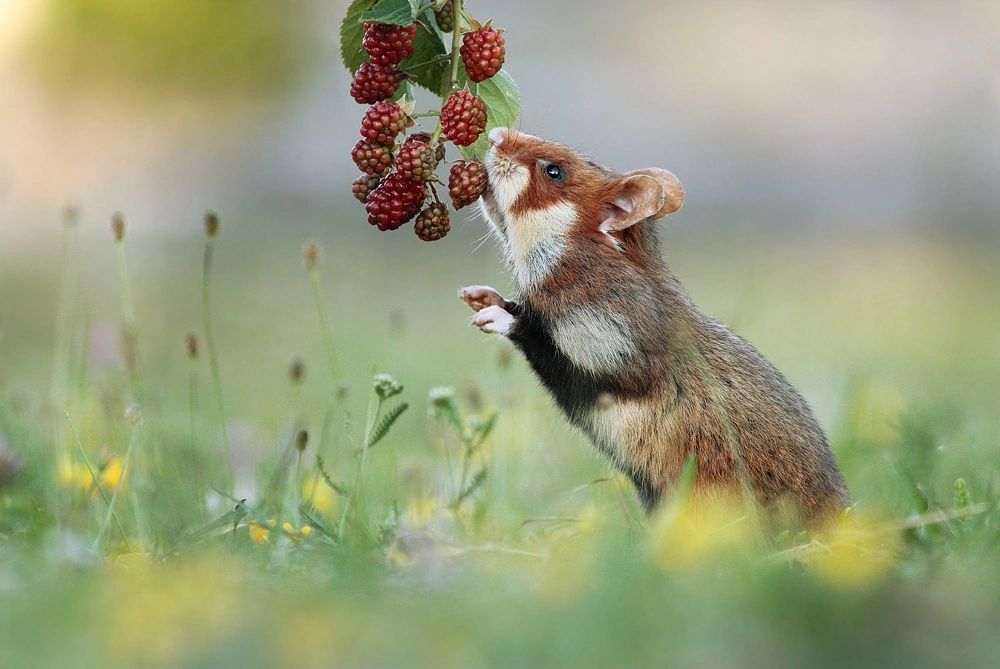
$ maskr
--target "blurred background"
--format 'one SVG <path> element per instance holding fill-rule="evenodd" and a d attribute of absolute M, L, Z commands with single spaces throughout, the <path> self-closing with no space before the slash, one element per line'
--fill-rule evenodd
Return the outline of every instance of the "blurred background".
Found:
<path fill-rule="evenodd" d="M 73 654 L 78 646 L 50 643 L 53 610 L 73 610 L 62 622 L 82 649 L 90 648 L 90 605 L 124 618 L 112 641 L 132 653 L 129 621 L 151 630 L 183 630 L 161 644 L 172 653 L 200 634 L 188 621 L 229 630 L 228 594 L 206 610 L 202 585 L 239 572 L 214 559 L 179 575 L 142 604 L 166 619 L 151 625 L 114 591 L 107 601 L 70 588 L 37 599 L 21 587 L 88 555 L 96 498 L 68 499 L 54 462 L 58 446 L 72 448 L 60 408 L 71 406 L 88 448 L 105 464 L 126 448 L 128 429 L 121 419 L 128 392 L 120 343 L 122 308 L 109 217 L 123 211 L 141 362 L 151 470 L 149 502 L 168 537 L 205 523 L 197 480 L 221 449 L 205 360 L 191 368 L 203 392 L 197 439 L 188 439 L 188 370 L 183 337 L 201 330 L 202 215 L 219 212 L 212 299 L 229 427 L 245 497 L 260 491 L 298 421 L 317 433 L 333 386 L 300 249 L 311 238 L 325 247 L 322 281 L 346 388 L 326 460 L 337 477 L 350 471 L 373 370 L 395 374 L 413 405 L 372 459 L 375 513 L 440 517 L 444 454 L 457 448 L 427 416 L 429 388 L 454 385 L 463 412 L 500 415 L 489 448 L 489 481 L 475 501 L 475 532 L 453 528 L 433 541 L 547 551 L 598 511 L 616 527 L 606 545 L 644 550 L 630 523 L 639 516 L 628 488 L 587 485 L 608 476 L 608 467 L 564 421 L 510 346 L 473 330 L 454 290 L 478 282 L 513 292 L 482 222 L 468 209 L 453 215 L 450 236 L 432 245 L 417 240 L 409 225 L 389 234 L 371 228 L 349 189 L 357 170 L 350 157 L 363 108 L 351 100 L 336 37 L 347 2 L 310 0 L 0 0 L 0 449 L 25 465 L 24 483 L 0 500 L 0 565 L 0 593 L 20 592 L 21 608 L 0 608 L 0 627 L 23 637 L 15 665 L 27 664 L 39 646 Z M 664 254 L 699 306 L 743 334 L 780 367 L 816 409 L 860 509 L 896 518 L 949 506 L 1000 500 L 1000 299 L 1000 3 L 988 0 L 809 3 L 780 0 L 548 2 L 467 0 L 471 13 L 506 29 L 507 69 L 522 91 L 522 130 L 566 143 L 617 169 L 659 166 L 676 172 L 688 190 L 685 208 L 661 224 Z M 885 588 L 836 600 L 792 569 L 742 590 L 743 564 L 730 568 L 731 580 L 655 579 L 628 560 L 604 560 L 584 577 L 563 566 L 590 560 L 588 551 L 567 550 L 539 573 L 550 592 L 531 623 L 522 616 L 536 601 L 491 562 L 469 573 L 464 604 L 445 599 L 436 617 L 405 587 L 386 600 L 368 596 L 369 577 L 339 581 L 321 570 L 341 563 L 316 550 L 313 577 L 296 584 L 299 553 L 274 542 L 292 577 L 273 589 L 247 584 L 239 623 L 277 616 L 232 638 L 233 667 L 289 627 L 279 651 L 309 651 L 333 624 L 262 605 L 261 590 L 313 604 L 315 582 L 350 592 L 333 622 L 361 616 L 330 643 L 383 649 L 387 626 L 407 637 L 429 625 L 428 658 L 461 629 L 483 638 L 433 666 L 480 666 L 466 658 L 483 651 L 518 667 L 544 656 L 608 666 L 628 652 L 662 661 L 687 643 L 687 666 L 775 666 L 775 656 L 841 667 L 831 649 L 884 657 L 871 666 L 943 664 L 958 645 L 995 660 L 997 525 L 993 513 L 963 536 L 962 527 L 906 531 L 906 554 Z M 724 658 L 719 629 L 742 630 L 744 650 Z M 401 666 L 421 663 L 402 651 L 381 663 L 366 655 L 351 666 Z M 437 585 L 457 576 L 434 569 L 400 577 Z M 296 356 L 306 361 L 305 383 L 291 388 L 286 370 Z M 79 212 L 76 226 L 63 225 L 67 206 Z M 676 622 L 675 636 L 664 636 L 661 619 Z M 184 606 L 160 606 L 180 592 Z M 228 666 L 209 654 L 203 666 Z M 535 516 L 564 524 L 527 524 Z M 238 536 L 256 554 L 244 526 Z M 607 620 L 622 622 L 609 638 Z"/>
<path fill-rule="evenodd" d="M 878 397 L 888 394 L 890 423 L 910 400 L 938 406 L 943 395 L 960 406 L 962 394 L 993 390 L 999 361 L 996 250 L 1000 229 L 1000 5 L 989 1 L 844 3 L 754 2 L 650 2 L 622 0 L 611 17 L 605 4 L 569 2 L 470 3 L 471 10 L 507 29 L 507 69 L 522 89 L 522 130 L 562 141 L 617 169 L 661 166 L 678 173 L 689 193 L 684 210 L 663 225 L 666 255 L 699 304 L 752 340 L 801 386 L 830 430 L 836 431 L 855 385 L 874 383 Z M 504 346 L 468 329 L 454 288 L 479 281 L 510 289 L 483 225 L 465 209 L 442 243 L 421 244 L 408 229 L 378 234 L 349 192 L 356 169 L 350 158 L 362 109 L 348 96 L 349 75 L 338 59 L 337 29 L 347 3 L 303 0 L 4 0 L 0 5 L 0 344 L 1 379 L 23 393 L 45 389 L 50 379 L 64 207 L 80 211 L 78 295 L 90 332 L 90 360 L 115 359 L 118 297 L 107 221 L 114 210 L 125 213 L 142 353 L 165 372 L 164 402 L 171 401 L 170 381 L 183 388 L 182 338 L 198 326 L 202 213 L 218 210 L 223 230 L 217 261 L 224 371 L 241 393 L 232 399 L 240 415 L 266 415 L 272 408 L 267 374 L 277 378 L 293 354 L 321 360 L 298 249 L 310 237 L 326 245 L 329 294 L 348 371 L 364 378 L 374 363 L 421 387 L 481 379 L 482 361 Z M 522 373 L 521 381 L 544 415 L 553 415 L 542 392 Z"/>

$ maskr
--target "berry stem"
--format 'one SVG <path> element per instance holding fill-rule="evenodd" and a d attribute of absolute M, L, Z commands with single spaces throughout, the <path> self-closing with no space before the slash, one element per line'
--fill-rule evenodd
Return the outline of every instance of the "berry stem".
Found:
<path fill-rule="evenodd" d="M 450 80 L 450 90 L 454 90 L 457 86 L 459 57 L 461 44 L 462 32 L 460 22 L 456 20 L 452 35 L 451 63 Z M 462 11 L 462 4 L 461 0 L 452 0 L 453 16 L 457 19 L 460 15 Z"/>
<path fill-rule="evenodd" d="M 460 58 L 460 51 L 462 34 L 461 25 L 461 21 L 457 18 L 461 16 L 462 8 L 462 0 L 450 0 L 452 4 L 453 15 L 456 19 L 453 27 L 451 51 L 450 53 L 451 65 L 448 90 L 445 99 L 453 91 L 457 88 L 458 80 L 458 70 Z M 440 143 L 440 138 L 442 131 L 442 126 L 439 120 L 432 137 L 431 145 L 435 147 Z"/>
<path fill-rule="evenodd" d="M 230 480 L 233 476 L 231 448 L 229 440 L 224 398 L 216 342 L 212 325 L 210 303 L 211 274 L 214 246 L 214 236 L 208 236 L 206 243 L 203 261 L 202 292 L 202 318 L 210 369 L 217 408 L 217 412 L 224 448 L 225 461 L 229 471 Z M 231 479 L 228 483 L 234 483 Z"/>
<path fill-rule="evenodd" d="M 440 112 L 436 110 L 415 114 L 411 114 L 410 118 L 416 119 L 419 118 L 432 117 L 436 117 L 440 116 Z"/>
<path fill-rule="evenodd" d="M 414 70 L 425 66 L 442 62 L 449 60 L 450 57 L 449 54 L 441 54 L 425 61 L 412 65 L 407 66 L 404 70 L 409 71 Z"/>

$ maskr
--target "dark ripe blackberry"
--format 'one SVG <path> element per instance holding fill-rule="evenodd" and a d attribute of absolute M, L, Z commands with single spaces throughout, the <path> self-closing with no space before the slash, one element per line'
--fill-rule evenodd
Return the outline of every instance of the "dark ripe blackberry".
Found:
<path fill-rule="evenodd" d="M 417 25 L 403 26 L 391 24 L 375 23 L 365 23 L 364 28 L 363 47 L 370 57 L 370 62 L 382 65 L 399 65 L 414 52 L 414 38 L 416 33 Z"/>
<path fill-rule="evenodd" d="M 359 104 L 372 104 L 390 98 L 395 92 L 402 78 L 401 72 L 391 65 L 382 65 L 374 63 L 366 63 L 360 66 L 351 83 L 350 94 Z"/>
<path fill-rule="evenodd" d="M 463 35 L 463 44 L 459 50 L 469 78 L 472 82 L 481 82 L 495 75 L 502 67 L 505 56 L 505 48 L 504 39 L 501 33 L 488 25 Z"/>
<path fill-rule="evenodd" d="M 367 175 L 379 177 L 385 174 L 392 167 L 393 159 L 391 147 L 385 145 L 373 143 L 366 139 L 358 140 L 352 151 L 352 158 L 360 170 Z"/>
<path fill-rule="evenodd" d="M 417 132 L 408 136 L 406 141 L 414 140 L 413 141 L 419 140 L 429 144 L 432 138 L 431 134 L 424 132 Z M 438 163 L 439 163 L 445 159 L 445 148 L 444 143 L 439 142 L 435 150 L 435 157 Z"/>
<path fill-rule="evenodd" d="M 443 133 L 447 139 L 459 146 L 465 146 L 474 143 L 486 128 L 487 116 L 487 109 L 485 103 L 479 98 L 467 90 L 460 90 L 451 94 L 442 108 L 440 119 Z"/>
<path fill-rule="evenodd" d="M 394 230 L 417 215 L 426 196 L 426 188 L 423 183 L 414 182 L 397 173 L 392 173 L 387 177 L 369 194 L 366 208 L 369 223 L 381 230 Z"/>
<path fill-rule="evenodd" d="M 485 191 L 487 184 L 487 177 L 485 167 L 479 161 L 458 161 L 450 168 L 448 187 L 453 206 L 457 210 L 462 208 L 478 200 Z"/>
<path fill-rule="evenodd" d="M 435 241 L 445 236 L 450 230 L 450 223 L 447 208 L 442 203 L 433 203 L 421 212 L 418 216 L 415 223 L 415 232 L 419 238 L 425 241 Z"/>
<path fill-rule="evenodd" d="M 426 182 L 431 179 L 438 163 L 434 149 L 427 142 L 409 137 L 400 148 L 395 161 L 396 172 L 413 181 Z"/>
<path fill-rule="evenodd" d="M 390 145 L 394 143 L 397 135 L 411 125 L 412 121 L 398 103 L 394 102 L 384 101 L 371 106 L 365 113 L 362 119 L 360 131 L 362 136 L 374 143 Z"/>
<path fill-rule="evenodd" d="M 449 0 L 448 0 L 441 9 L 435 11 L 435 17 L 441 31 L 446 33 L 454 31 L 454 22 L 453 3 Z"/>
<path fill-rule="evenodd" d="M 367 175 L 360 175 L 352 184 L 352 193 L 357 200 L 363 204 L 367 202 L 368 196 L 375 187 L 377 187 L 381 179 L 377 176 Z"/>

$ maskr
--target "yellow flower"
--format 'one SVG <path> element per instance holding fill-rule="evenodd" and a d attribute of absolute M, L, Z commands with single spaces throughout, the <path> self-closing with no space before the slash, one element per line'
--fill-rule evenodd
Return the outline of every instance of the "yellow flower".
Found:
<path fill-rule="evenodd" d="M 704 563 L 708 559 L 726 556 L 751 547 L 754 535 L 751 513 L 727 496 L 720 495 L 666 505 L 654 518 L 650 525 L 650 558 L 657 565 L 667 570 L 689 569 Z"/>
<path fill-rule="evenodd" d="M 276 520 L 271 519 L 262 524 L 255 520 L 251 521 L 248 525 L 248 529 L 249 535 L 252 541 L 257 544 L 263 544 L 269 542 L 269 537 L 270 531 L 276 524 Z"/>
<path fill-rule="evenodd" d="M 320 474 L 315 473 L 304 479 L 301 489 L 301 495 L 302 501 L 312 505 L 318 512 L 327 517 L 332 517 L 336 511 L 338 503 L 337 495 L 323 479 Z"/>
<path fill-rule="evenodd" d="M 123 485 L 124 462 L 121 456 L 115 455 L 106 464 L 99 474 L 99 478 L 102 488 L 109 493 L 115 490 L 121 484 Z"/>
<path fill-rule="evenodd" d="M 852 589 L 864 588 L 877 582 L 886 576 L 896 562 L 899 554 L 898 535 L 893 531 L 879 530 L 877 523 L 872 518 L 859 517 L 855 514 L 845 514 L 813 541 L 810 556 L 805 563 L 818 578 L 836 586 Z"/>
<path fill-rule="evenodd" d="M 290 522 L 286 521 L 282 523 L 282 530 L 292 539 L 296 541 L 299 541 L 308 536 L 312 533 L 313 529 L 311 526 L 303 526 L 297 530 Z"/>

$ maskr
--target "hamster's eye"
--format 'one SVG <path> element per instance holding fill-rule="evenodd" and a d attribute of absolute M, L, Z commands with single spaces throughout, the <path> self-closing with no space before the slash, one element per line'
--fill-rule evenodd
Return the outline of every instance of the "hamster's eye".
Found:
<path fill-rule="evenodd" d="M 554 181 L 562 181 L 564 177 L 564 173 L 562 168 L 559 164 L 550 163 L 545 168 L 545 173 L 548 178 Z"/>

